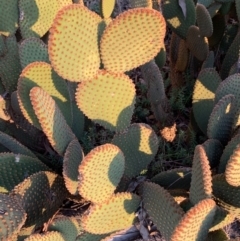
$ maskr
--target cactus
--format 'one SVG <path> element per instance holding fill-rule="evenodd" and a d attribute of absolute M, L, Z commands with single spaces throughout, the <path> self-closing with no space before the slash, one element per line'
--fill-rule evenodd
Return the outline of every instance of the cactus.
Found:
<path fill-rule="evenodd" d="M 86 199 L 98 204 L 103 202 L 107 200 L 113 193 L 119 183 L 124 172 L 125 162 L 124 156 L 121 150 L 117 146 L 110 144 L 106 144 L 95 148 L 84 158 L 79 167 L 79 180 L 80 180 L 78 188 L 80 195 Z"/>
<path fill-rule="evenodd" d="M 105 19 L 110 18 L 111 15 L 115 5 L 115 2 L 116 0 L 107 1 L 103 0 L 101 0 L 101 8 L 102 12 L 101 10 L 103 16 Z"/>
<path fill-rule="evenodd" d="M 81 82 L 78 86 L 76 93 L 76 100 L 78 107 L 82 110 L 85 115 L 93 121 L 100 124 L 105 127 L 113 131 L 120 131 L 126 128 L 130 123 L 134 107 L 135 101 L 135 88 L 132 82 L 128 76 L 124 74 L 116 74 L 110 73 L 104 70 L 100 70 L 97 76 L 90 81 L 85 82 Z M 101 95 L 98 95 L 99 91 L 101 91 Z M 108 105 L 106 108 L 106 103 Z"/>
<path fill-rule="evenodd" d="M 156 135 L 153 131 L 148 125 L 144 124 L 139 124 L 135 123 L 135 124 L 130 125 L 128 129 L 121 133 L 116 134 L 113 138 L 112 143 L 117 146 L 121 149 L 125 157 L 125 169 L 124 174 L 129 177 L 134 177 L 139 174 L 142 170 L 148 166 L 148 165 L 153 159 L 157 152 L 158 148 L 158 140 Z"/>
<path fill-rule="evenodd" d="M 153 1 L 151 0 L 130 0 L 130 7 L 133 8 L 147 8 L 151 9 L 153 4 Z"/>
<path fill-rule="evenodd" d="M 28 241 L 65 241 L 64 237 L 58 232 L 53 231 L 51 232 L 47 232 L 43 234 L 37 234 L 39 233 L 29 236 L 31 237 L 29 237 L 23 240 Z"/>
<path fill-rule="evenodd" d="M 82 225 L 85 231 L 95 234 L 105 234 L 130 227 L 133 223 L 135 215 L 134 213 L 139 205 L 140 201 L 140 197 L 135 194 L 130 193 L 126 193 L 122 193 L 114 194 L 106 201 L 96 205 L 91 206 L 88 215 L 83 216 L 82 221 Z"/>

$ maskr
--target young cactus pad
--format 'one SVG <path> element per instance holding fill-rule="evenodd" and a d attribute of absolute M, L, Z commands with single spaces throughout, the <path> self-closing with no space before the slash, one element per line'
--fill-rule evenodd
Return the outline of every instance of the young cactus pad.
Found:
<path fill-rule="evenodd" d="M 161 13 L 153 9 L 141 8 L 136 8 L 124 12 L 114 19 L 108 26 L 103 33 L 100 45 L 102 61 L 105 69 L 114 72 L 124 72 L 132 69 L 149 61 L 155 57 L 163 46 L 164 44 L 163 40 L 165 35 L 166 27 L 165 21 Z"/>
<path fill-rule="evenodd" d="M 125 163 L 124 156 L 121 150 L 116 146 L 112 144 L 106 144 L 95 148 L 84 158 L 79 167 L 79 186 L 78 190 L 81 196 L 88 200 L 90 200 L 94 203 L 100 203 L 108 199 L 113 193 L 120 181 L 123 175 L 124 171 Z"/>
<path fill-rule="evenodd" d="M 131 79 L 127 75 L 123 74 L 117 74 L 109 73 L 104 70 L 100 70 L 97 76 L 93 78 L 89 81 L 80 83 L 77 89 L 76 96 L 76 100 L 78 107 L 82 110 L 85 115 L 93 121 L 113 131 L 119 131 L 126 128 L 130 123 L 132 116 L 134 108 L 135 100 L 135 87 Z"/>
<path fill-rule="evenodd" d="M 121 193 L 115 194 L 106 201 L 100 204 L 90 207 L 89 214 L 83 217 L 82 221 L 82 225 L 84 229 L 88 232 L 95 234 L 105 234 L 130 227 L 133 223 L 135 217 L 135 213 L 140 203 L 140 197 L 135 194 L 129 193 L 125 193 Z"/>
<path fill-rule="evenodd" d="M 100 58 L 98 48 L 98 25 L 101 20 L 100 16 L 79 4 L 72 4 L 63 8 L 58 13 L 50 30 L 50 33 L 48 47 L 49 54 L 52 66 L 59 75 L 68 80 L 78 82 L 91 79 L 95 76 L 100 66 Z"/>

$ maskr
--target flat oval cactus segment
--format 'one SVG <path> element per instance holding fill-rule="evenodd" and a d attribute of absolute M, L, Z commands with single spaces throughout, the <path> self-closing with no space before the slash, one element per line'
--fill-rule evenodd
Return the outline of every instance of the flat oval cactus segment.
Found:
<path fill-rule="evenodd" d="M 123 74 L 117 74 L 109 73 L 105 70 L 101 70 L 96 77 L 89 81 L 85 82 L 81 82 L 78 87 L 76 94 L 76 100 L 77 104 L 80 109 L 88 118 L 110 130 L 115 131 L 119 131 L 125 129 L 130 123 L 132 116 L 134 108 L 135 102 L 135 87 L 131 79 L 127 75 Z"/>
<path fill-rule="evenodd" d="M 66 81 L 59 76 L 52 68 L 48 63 L 42 62 L 33 62 L 23 69 L 23 70 L 18 81 L 18 88 L 17 90 L 18 94 L 18 98 L 21 110 L 25 118 L 37 128 L 42 129 L 32 107 L 31 101 L 29 96 L 31 88 L 38 86 L 42 88 L 48 92 L 52 96 L 63 113 L 66 119 L 68 124 L 71 125 L 72 121 L 72 116 L 70 102 L 70 98 L 67 86 Z"/>
<path fill-rule="evenodd" d="M 65 187 L 63 178 L 60 176 L 54 173 L 46 171 L 42 171 L 32 175 L 26 179 L 14 188 L 10 194 L 12 196 L 15 198 L 20 198 L 23 208 L 27 214 L 27 218 L 26 222 L 24 226 L 27 227 L 35 225 L 35 228 L 42 226 L 44 222 L 48 221 L 59 208 L 62 204 L 63 200 L 66 198 L 68 193 Z"/>
<path fill-rule="evenodd" d="M 115 194 L 105 202 L 97 205 L 93 205 L 90 209 L 89 215 L 83 217 L 82 222 L 83 228 L 88 232 L 95 234 L 105 234 L 126 228 L 132 226 L 135 217 L 135 213 L 140 203 L 140 197 L 135 194 L 129 193 L 125 193 L 121 193 Z"/>
<path fill-rule="evenodd" d="M 23 240 L 27 241 L 63 241 L 67 240 L 65 239 L 64 238 L 60 232 L 54 231 L 50 231 L 52 232 L 46 232 L 43 234 L 41 234 L 37 233 L 29 236 L 29 237 Z"/>
<path fill-rule="evenodd" d="M 101 20 L 100 16 L 84 7 L 79 4 L 73 4 L 65 7 L 60 10 L 57 15 L 50 30 L 48 49 L 51 63 L 54 69 L 59 75 L 68 80 L 78 82 L 91 79 L 95 76 L 100 66 L 100 59 L 98 47 L 98 25 Z"/>
<path fill-rule="evenodd" d="M 144 170 L 153 159 L 157 152 L 158 148 L 158 140 L 157 136 L 150 126 L 143 124 L 132 124 L 128 129 L 121 133 L 116 134 L 112 141 L 113 144 L 118 146 L 123 152 L 125 157 L 125 170 L 124 174 L 131 178 L 139 175 L 142 170 Z"/>
<path fill-rule="evenodd" d="M 101 11 L 104 18 L 109 18 L 111 15 L 114 9 L 115 4 L 116 0 L 109 0 L 111 1 L 107 0 L 109 1 L 103 0 L 101 0 Z"/>
<path fill-rule="evenodd" d="M 1 240 L 10 240 L 13 235 L 18 233 L 26 220 L 27 216 L 24 210 L 19 204 L 19 200 L 15 199 L 14 199 L 8 195 L 0 193 L 0 234 Z"/>
<path fill-rule="evenodd" d="M 116 146 L 112 144 L 106 144 L 95 148 L 84 158 L 79 167 L 79 186 L 78 190 L 81 196 L 88 200 L 90 200 L 94 203 L 100 203 L 106 200 L 113 194 L 123 175 L 124 171 L 125 163 L 124 156 L 121 150 Z"/>
<path fill-rule="evenodd" d="M 161 13 L 153 9 L 141 8 L 137 8 L 126 11 L 121 14 L 110 23 L 103 33 L 100 45 L 102 61 L 105 69 L 112 72 L 121 73 L 132 69 L 149 61 L 155 57 L 163 46 L 164 44 L 163 40 L 165 35 L 166 27 L 165 21 Z"/>
<path fill-rule="evenodd" d="M 59 8 L 58 1 L 58 0 L 49 1 L 47 0 L 38 0 L 30 1 L 20 0 L 19 3 L 19 9 L 20 17 L 19 22 L 21 33 L 23 37 L 23 38 L 34 37 L 41 37 L 48 31 Z"/>

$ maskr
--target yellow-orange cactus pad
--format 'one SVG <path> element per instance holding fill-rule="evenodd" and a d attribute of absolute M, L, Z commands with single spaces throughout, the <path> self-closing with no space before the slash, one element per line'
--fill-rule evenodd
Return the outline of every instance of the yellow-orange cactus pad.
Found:
<path fill-rule="evenodd" d="M 178 225 L 175 229 L 171 238 L 171 241 L 201 241 L 206 239 L 207 237 L 208 231 L 212 224 L 212 223 L 214 216 L 217 207 L 215 202 L 211 199 L 206 199 L 201 201 L 189 210 L 184 216 Z"/>
<path fill-rule="evenodd" d="M 102 60 L 105 69 L 114 72 L 124 72 L 132 69 L 149 61 L 155 57 L 163 46 L 164 44 L 163 40 L 165 35 L 166 25 L 164 18 L 160 12 L 152 9 L 142 8 L 136 8 L 124 12 L 111 22 L 105 30 L 102 37 L 100 47 Z"/>
<path fill-rule="evenodd" d="M 130 227 L 133 223 L 135 215 L 134 211 L 135 212 L 140 202 L 140 197 L 135 194 L 129 193 L 119 193 L 114 195 L 104 203 L 90 207 L 89 214 L 83 217 L 82 222 L 83 228 L 88 232 L 95 234 L 105 234 Z"/>
<path fill-rule="evenodd" d="M 77 82 L 90 79 L 97 74 L 100 64 L 100 58 L 98 48 L 98 25 L 101 20 L 100 16 L 79 4 L 71 4 L 61 9 L 56 16 L 56 17 L 50 30 L 48 49 L 51 63 L 56 72 L 61 76 L 66 79 Z"/>
<path fill-rule="evenodd" d="M 240 150 L 240 145 L 238 145 L 234 151 L 234 152 L 230 158 L 230 159 L 227 164 L 225 172 L 226 181 L 231 185 L 237 187 L 239 187 L 240 185 Z"/>
<path fill-rule="evenodd" d="M 112 144 L 104 144 L 106 145 L 99 146 L 95 148 L 84 158 L 79 167 L 79 186 L 78 190 L 81 196 L 88 200 L 90 200 L 95 203 L 100 203 L 107 200 L 113 193 L 120 181 L 123 175 L 124 171 L 125 163 L 124 156 L 121 150 L 116 146 Z"/>
<path fill-rule="evenodd" d="M 130 123 L 134 108 L 135 100 L 135 89 L 134 85 L 131 80 L 127 75 L 123 74 L 117 74 L 109 73 L 105 70 L 101 70 L 96 77 L 89 81 L 85 82 L 81 82 L 78 87 L 76 94 L 76 101 L 78 106 L 82 111 L 85 115 L 93 121 L 113 131 L 125 129 Z"/>
<path fill-rule="evenodd" d="M 34 110 L 40 123 L 43 130 L 52 146 L 59 154 L 63 156 L 68 145 L 75 137 L 70 128 L 67 124 L 59 108 L 56 103 L 50 95 L 40 87 L 33 87 L 30 92 L 30 99 Z"/>

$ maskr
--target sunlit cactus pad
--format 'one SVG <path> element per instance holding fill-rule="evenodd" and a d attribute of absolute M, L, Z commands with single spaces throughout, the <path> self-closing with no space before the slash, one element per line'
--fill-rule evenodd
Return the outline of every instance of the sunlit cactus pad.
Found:
<path fill-rule="evenodd" d="M 105 144 L 95 148 L 84 158 L 79 167 L 79 186 L 78 190 L 82 197 L 95 203 L 100 203 L 108 199 L 113 193 L 121 179 L 123 175 L 125 165 L 124 156 L 121 150 L 117 146 L 110 144 Z"/>
<path fill-rule="evenodd" d="M 83 217 L 82 221 L 82 225 L 84 229 L 88 232 L 95 234 L 103 234 L 108 233 L 119 230 L 124 229 L 132 225 L 135 217 L 135 213 L 140 203 L 140 197 L 135 194 L 129 193 L 119 193 L 114 195 L 105 202 L 98 205 L 94 205 L 90 207 L 89 214 Z"/>
<path fill-rule="evenodd" d="M 170 240 L 173 241 L 180 241 L 191 240 L 200 241 L 205 240 L 208 234 L 208 232 L 214 218 L 214 215 L 216 211 L 216 203 L 211 199 L 204 199 L 197 204 L 188 211 L 184 216 L 180 222 L 175 229 L 172 236 Z"/>
<path fill-rule="evenodd" d="M 81 82 L 78 87 L 76 94 L 76 101 L 79 107 L 88 118 L 97 123 L 111 130 L 115 131 L 119 131 L 126 128 L 130 123 L 132 116 L 134 108 L 135 100 L 135 87 L 131 79 L 127 75 L 123 74 L 117 74 L 109 73 L 104 70 L 98 71 L 98 75 L 91 80 L 86 82 Z"/>
<path fill-rule="evenodd" d="M 37 128 L 41 129 L 41 127 L 32 106 L 29 95 L 31 88 L 38 86 L 42 88 L 48 92 L 55 100 L 57 104 L 63 113 L 70 126 L 72 122 L 72 116 L 70 104 L 69 98 L 70 100 L 68 89 L 65 80 L 60 77 L 52 68 L 50 64 L 43 62 L 34 62 L 25 67 L 22 72 L 18 81 L 18 89 L 17 87 L 18 94 L 18 98 L 21 110 L 25 118 Z"/>
<path fill-rule="evenodd" d="M 165 21 L 161 13 L 152 9 L 142 8 L 136 8 L 124 12 L 114 19 L 108 26 L 103 33 L 100 46 L 102 61 L 105 69 L 114 72 L 124 72 L 132 69 L 149 61 L 154 58 L 163 46 L 164 44 L 163 40 L 165 35 L 166 27 Z"/>
<path fill-rule="evenodd" d="M 7 195 L 3 194 L 0 193 L 0 239 L 3 240 L 12 240 L 10 239 L 9 239 L 12 235 L 17 234 L 23 225 L 27 217 L 26 213 L 25 212 L 18 202 L 19 200 L 13 198 Z"/>
<path fill-rule="evenodd" d="M 104 18 L 109 18 L 111 15 L 113 11 L 115 4 L 116 0 L 110 0 L 108 1 L 101 1 L 101 11 Z"/>
<path fill-rule="evenodd" d="M 142 8 L 144 7 L 149 8 L 151 9 L 153 4 L 152 1 L 153 0 L 130 0 L 129 3 L 130 3 L 130 7 L 133 8 Z"/>
<path fill-rule="evenodd" d="M 194 152 L 193 162 L 192 169 L 192 177 L 190 191 L 189 197 L 192 204 L 196 204 L 200 201 L 207 198 L 211 198 L 212 192 L 212 179 L 210 167 L 208 158 L 207 157 L 206 153 L 203 146 L 201 145 L 197 145 Z"/>
<path fill-rule="evenodd" d="M 78 168 L 81 162 L 84 157 L 84 154 L 80 144 L 79 143 L 77 139 L 73 139 L 69 144 L 64 155 L 63 164 L 63 175 L 66 187 L 71 194 L 76 195 L 78 194 L 78 177 L 79 173 L 78 172 Z"/>
<path fill-rule="evenodd" d="M 19 11 L 20 17 L 19 22 L 21 33 L 23 37 L 23 38 L 34 37 L 42 37 L 49 29 L 50 28 L 54 18 L 56 16 L 57 12 L 59 9 L 58 0 L 54 0 L 50 1 L 46 0 L 36 0 L 32 1 L 20 0 L 19 3 Z"/>
<path fill-rule="evenodd" d="M 32 235 L 25 239 L 23 240 L 26 241 L 66 241 L 60 232 L 55 231 L 51 231 L 51 232 L 42 233 L 42 234 L 37 233 Z"/>
<path fill-rule="evenodd" d="M 143 184 L 143 193 L 142 195 L 143 199 L 143 203 L 146 210 L 151 217 L 154 223 L 158 229 L 163 235 L 165 239 L 169 240 L 170 237 L 174 229 L 181 219 L 184 214 L 184 212 L 167 190 L 158 185 L 154 183 L 149 183 L 147 182 Z"/>
<path fill-rule="evenodd" d="M 24 179 L 33 174 L 40 171 L 50 171 L 50 169 L 44 164 L 40 161 L 38 159 L 23 155 L 10 153 L 1 153 L 0 156 L 0 192 L 9 192 L 18 184 L 23 181 L 24 181 Z"/>
<path fill-rule="evenodd" d="M 76 81 L 78 82 L 90 79 L 95 76 L 100 66 L 100 58 L 98 48 L 98 24 L 101 20 L 100 16 L 79 4 L 73 4 L 65 7 L 59 11 L 54 21 L 50 31 L 49 42 L 48 47 L 51 63 L 56 72 L 61 76 L 71 81 Z"/>
<path fill-rule="evenodd" d="M 124 174 L 129 177 L 133 177 L 139 174 L 143 169 L 147 168 L 148 164 L 153 160 L 157 152 L 158 148 L 158 140 L 157 136 L 150 126 L 146 124 L 132 124 L 128 129 L 121 133 L 115 135 L 112 141 L 113 144 L 118 146 L 123 152 L 125 157 L 125 169 Z"/>
<path fill-rule="evenodd" d="M 34 224 L 36 228 L 42 226 L 44 222 L 48 221 L 59 208 L 63 201 L 67 195 L 67 191 L 64 185 L 64 181 L 62 177 L 56 174 L 51 172 L 46 171 L 44 172 L 39 172 L 32 175 L 26 179 L 21 183 L 14 188 L 10 195 L 17 198 L 21 198 L 21 202 L 23 207 L 27 214 L 27 219 L 25 224 L 26 228 Z"/>
<path fill-rule="evenodd" d="M 20 60 L 22 68 L 24 68 L 29 64 L 33 62 L 40 61 L 50 63 L 49 59 L 47 46 L 41 39 L 33 37 L 29 38 L 28 38 L 21 42 L 20 46 L 19 47 L 19 52 Z"/>
<path fill-rule="evenodd" d="M 18 0 L 1 0 L 0 5 L 0 34 L 2 34 L 6 36 L 13 35 L 16 31 L 18 27 L 18 20 L 19 16 L 18 9 Z"/>
<path fill-rule="evenodd" d="M 52 146 L 59 154 L 59 155 L 63 156 L 67 147 L 71 141 L 75 138 L 75 136 L 68 125 L 61 111 L 52 97 L 45 91 L 39 87 L 33 87 L 30 92 L 30 97 L 31 103 L 43 130 Z"/>

